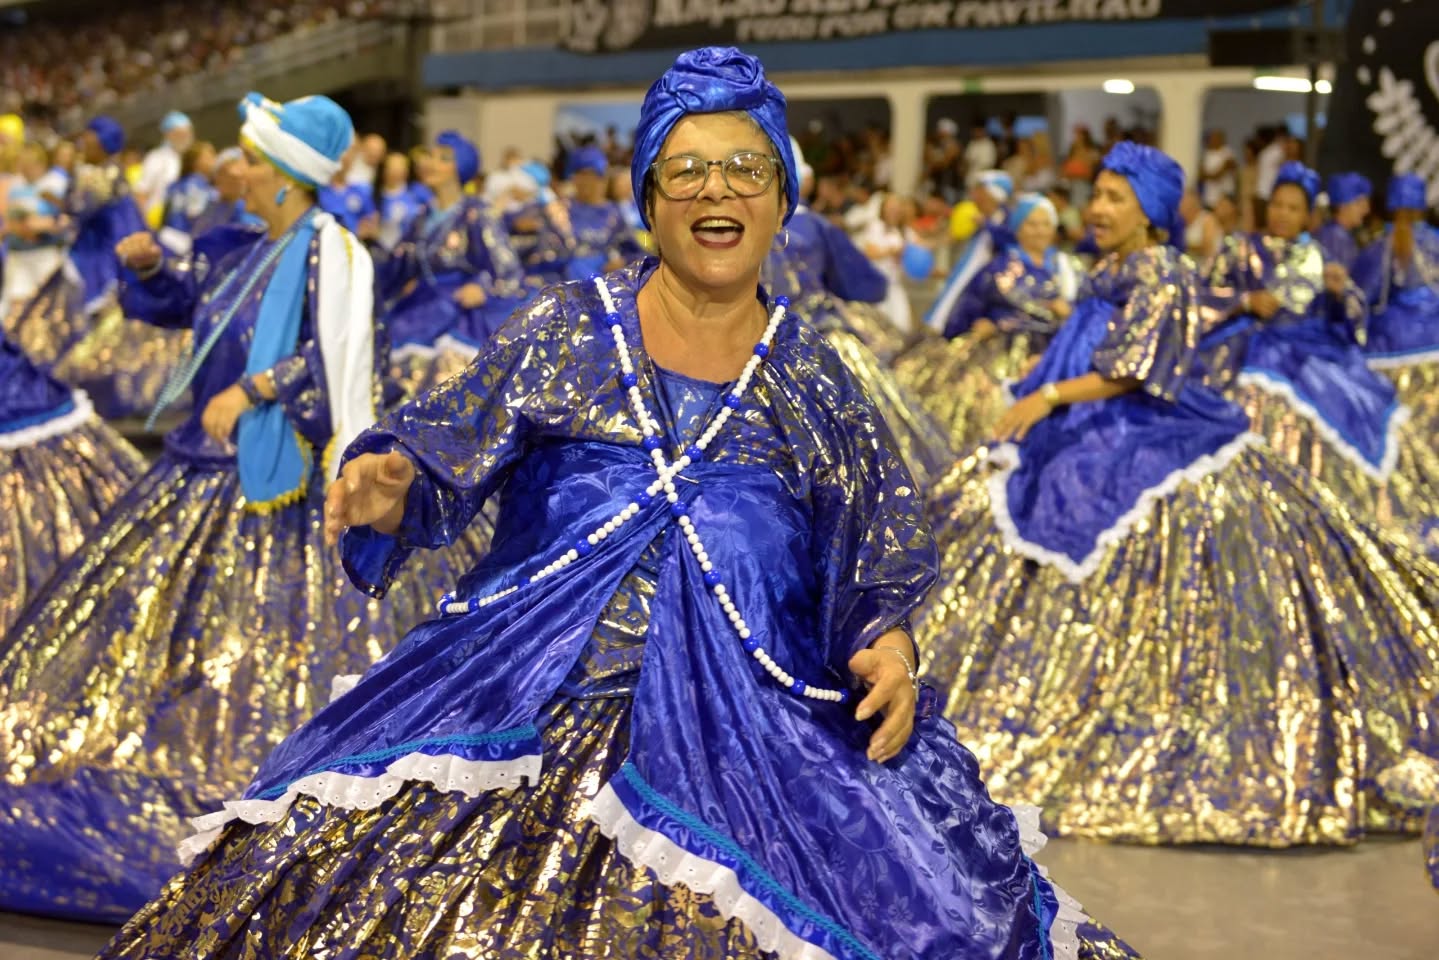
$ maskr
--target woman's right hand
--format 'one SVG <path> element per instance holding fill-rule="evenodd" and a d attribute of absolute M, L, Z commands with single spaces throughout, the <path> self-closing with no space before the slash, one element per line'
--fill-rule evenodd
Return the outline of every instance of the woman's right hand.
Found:
<path fill-rule="evenodd" d="M 334 545 L 346 527 L 369 526 L 383 534 L 392 535 L 397 532 L 403 519 L 406 497 L 415 477 L 415 467 L 405 455 L 392 451 L 385 454 L 363 454 L 347 463 L 327 494 L 325 510 L 325 535 L 327 542 Z"/>
<path fill-rule="evenodd" d="M 163 251 L 153 235 L 148 232 L 138 232 L 126 237 L 116 245 L 115 252 L 122 264 L 138 273 L 145 273 L 159 266 L 163 257 Z"/>

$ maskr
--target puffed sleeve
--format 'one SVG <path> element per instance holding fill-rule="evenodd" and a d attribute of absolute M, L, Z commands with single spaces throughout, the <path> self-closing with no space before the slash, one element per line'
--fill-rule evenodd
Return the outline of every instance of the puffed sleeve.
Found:
<path fill-rule="evenodd" d="M 1116 314 L 1103 341 L 1092 356 L 1093 369 L 1108 380 L 1138 380 L 1146 392 L 1159 399 L 1174 401 L 1195 366 L 1201 322 L 1194 271 L 1178 254 L 1167 248 L 1154 247 L 1132 256 L 1123 269 L 1134 271 L 1134 284 L 1122 312 Z"/>
<path fill-rule="evenodd" d="M 367 527 L 349 529 L 341 541 L 341 555 L 353 583 L 375 596 L 383 594 L 413 549 L 441 547 L 453 542 L 467 527 L 522 452 L 530 408 L 556 373 L 553 367 L 554 344 L 570 338 L 569 324 L 558 296 L 549 293 L 517 312 L 463 373 L 391 414 L 363 434 L 346 450 L 342 464 L 362 454 L 399 451 L 417 468 L 398 533 L 391 537 Z"/>

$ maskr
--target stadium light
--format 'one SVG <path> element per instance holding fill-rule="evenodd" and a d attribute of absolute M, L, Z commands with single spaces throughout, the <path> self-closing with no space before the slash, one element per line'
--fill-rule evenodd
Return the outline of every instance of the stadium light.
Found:
<path fill-rule="evenodd" d="M 1266 75 L 1253 78 L 1252 84 L 1255 89 L 1264 91 L 1297 93 L 1306 94 L 1311 92 L 1311 85 L 1308 79 L 1300 77 Z M 1314 85 L 1313 90 L 1322 95 L 1329 95 L 1332 90 L 1332 84 L 1327 80 L 1321 79 Z"/>
<path fill-rule="evenodd" d="M 1102 85 L 1103 91 L 1110 94 L 1127 95 L 1132 94 L 1135 90 L 1135 86 L 1132 81 L 1125 79 L 1110 79 L 1104 81 Z"/>

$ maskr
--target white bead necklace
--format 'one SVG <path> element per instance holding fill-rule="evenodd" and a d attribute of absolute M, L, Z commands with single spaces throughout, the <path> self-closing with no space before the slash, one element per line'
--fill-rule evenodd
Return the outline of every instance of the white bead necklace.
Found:
<path fill-rule="evenodd" d="M 610 332 L 614 340 L 621 367 L 621 384 L 627 391 L 631 411 L 638 422 L 657 476 L 650 486 L 614 516 L 527 580 L 532 585 L 562 570 L 586 556 L 662 493 L 670 504 L 669 508 L 704 576 L 704 580 L 748 653 L 779 683 L 795 695 L 811 699 L 843 703 L 850 699 L 848 690 L 815 687 L 793 677 L 760 645 L 728 592 L 678 494 L 674 479 L 684 470 L 703 459 L 704 453 L 740 404 L 743 395 L 770 350 L 770 345 L 790 303 L 786 297 L 775 297 L 776 306 L 761 339 L 721 407 L 696 441 L 673 463 L 667 462 L 659 435 L 663 427 L 647 410 L 613 296 L 601 277 L 593 279 L 603 303 Z M 481 609 L 521 589 L 519 584 L 481 598 L 458 600 L 449 593 L 438 603 L 441 615 L 457 615 Z"/>

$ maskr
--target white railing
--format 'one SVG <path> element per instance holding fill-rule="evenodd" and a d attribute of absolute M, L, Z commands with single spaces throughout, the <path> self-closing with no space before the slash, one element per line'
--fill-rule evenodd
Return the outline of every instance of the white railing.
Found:
<path fill-rule="evenodd" d="M 527 46 L 554 46 L 560 44 L 568 33 L 572 0 L 435 0 L 432 10 L 439 23 L 432 29 L 431 49 L 437 53 L 506 49 Z"/>
<path fill-rule="evenodd" d="M 228 100 L 234 102 L 251 90 L 263 89 L 265 80 L 330 61 L 352 58 L 385 45 L 403 42 L 405 28 L 401 24 L 379 20 L 343 21 L 311 27 L 244 49 L 240 60 L 216 70 L 181 79 L 167 86 L 160 97 L 152 93 L 138 96 L 116 108 L 112 113 L 133 130 L 154 124 L 166 111 L 174 109 L 191 111 Z"/>

